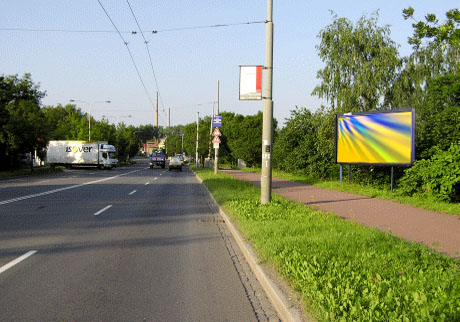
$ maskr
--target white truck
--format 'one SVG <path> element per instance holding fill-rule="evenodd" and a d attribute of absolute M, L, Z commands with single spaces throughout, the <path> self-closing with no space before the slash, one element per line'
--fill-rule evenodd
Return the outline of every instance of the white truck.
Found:
<path fill-rule="evenodd" d="M 106 142 L 88 143 L 84 141 L 68 141 L 63 140 L 59 141 L 50 141 L 48 145 L 46 160 L 48 165 L 55 166 L 59 165 L 69 167 L 97 167 L 100 169 L 111 169 L 117 166 L 118 160 L 115 158 L 116 150 L 114 146 L 110 145 Z"/>

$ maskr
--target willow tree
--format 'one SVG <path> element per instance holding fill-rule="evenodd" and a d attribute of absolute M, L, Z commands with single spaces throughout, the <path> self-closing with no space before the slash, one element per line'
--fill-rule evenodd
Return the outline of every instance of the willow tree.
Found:
<path fill-rule="evenodd" d="M 397 46 L 390 38 L 390 30 L 388 25 L 382 27 L 378 25 L 378 12 L 368 18 L 364 15 L 354 24 L 346 18 L 340 18 L 333 12 L 333 22 L 320 31 L 318 37 L 321 41 L 317 48 L 319 52 L 319 56 L 325 64 L 324 68 L 318 71 L 317 77 L 322 82 L 314 89 L 313 94 L 325 99 L 330 105 L 327 110 L 338 112 L 353 112 L 366 111 L 385 108 L 389 106 L 385 96 L 389 93 L 398 75 L 401 64 L 401 60 L 398 55 Z"/>

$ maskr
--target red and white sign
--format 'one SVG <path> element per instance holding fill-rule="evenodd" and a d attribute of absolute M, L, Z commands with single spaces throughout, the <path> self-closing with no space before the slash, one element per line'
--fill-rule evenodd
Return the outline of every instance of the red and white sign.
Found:
<path fill-rule="evenodd" d="M 213 141 L 212 139 L 212 143 L 221 143 L 220 138 L 218 136 L 214 136 Z"/>
<path fill-rule="evenodd" d="M 221 132 L 220 132 L 219 128 L 216 127 L 213 132 L 212 135 L 215 136 L 221 136 Z"/>
<path fill-rule="evenodd" d="M 239 100 L 262 100 L 262 72 L 263 66 L 240 66 L 240 79 Z"/>

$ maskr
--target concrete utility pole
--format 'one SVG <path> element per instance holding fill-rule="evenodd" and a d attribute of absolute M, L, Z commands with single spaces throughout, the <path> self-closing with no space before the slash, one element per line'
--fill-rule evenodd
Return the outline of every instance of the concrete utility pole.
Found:
<path fill-rule="evenodd" d="M 167 126 L 170 127 L 170 108 L 168 108 L 168 122 Z"/>
<path fill-rule="evenodd" d="M 197 127 L 196 144 L 196 168 L 200 167 L 199 166 L 198 157 L 198 152 L 199 136 L 199 112 L 196 113 L 198 113 L 197 116 Z"/>
<path fill-rule="evenodd" d="M 158 92 L 157 90 L 156 97 L 155 111 L 155 115 L 154 126 L 157 127 L 158 127 Z"/>
<path fill-rule="evenodd" d="M 218 164 L 219 148 L 215 148 L 215 153 L 214 170 L 214 174 L 217 174 L 218 170 Z M 217 82 L 217 100 L 216 111 L 216 115 L 219 115 L 219 79 Z"/>
<path fill-rule="evenodd" d="M 273 0 L 267 0 L 267 11 L 266 34 L 265 61 L 265 67 L 263 101 L 263 122 L 262 145 L 262 164 L 261 187 L 261 203 L 266 204 L 271 202 L 272 176 L 272 158 L 273 114 L 272 87 L 273 61 Z"/>

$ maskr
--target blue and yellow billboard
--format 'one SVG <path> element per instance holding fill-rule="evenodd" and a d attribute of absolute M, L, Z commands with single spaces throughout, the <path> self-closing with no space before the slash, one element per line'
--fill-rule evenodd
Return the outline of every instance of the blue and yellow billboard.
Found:
<path fill-rule="evenodd" d="M 402 109 L 400 110 L 393 110 L 373 112 L 338 114 L 336 121 L 336 163 L 343 164 L 391 165 L 411 165 L 414 161 L 415 119 L 415 110 L 411 109 Z"/>

